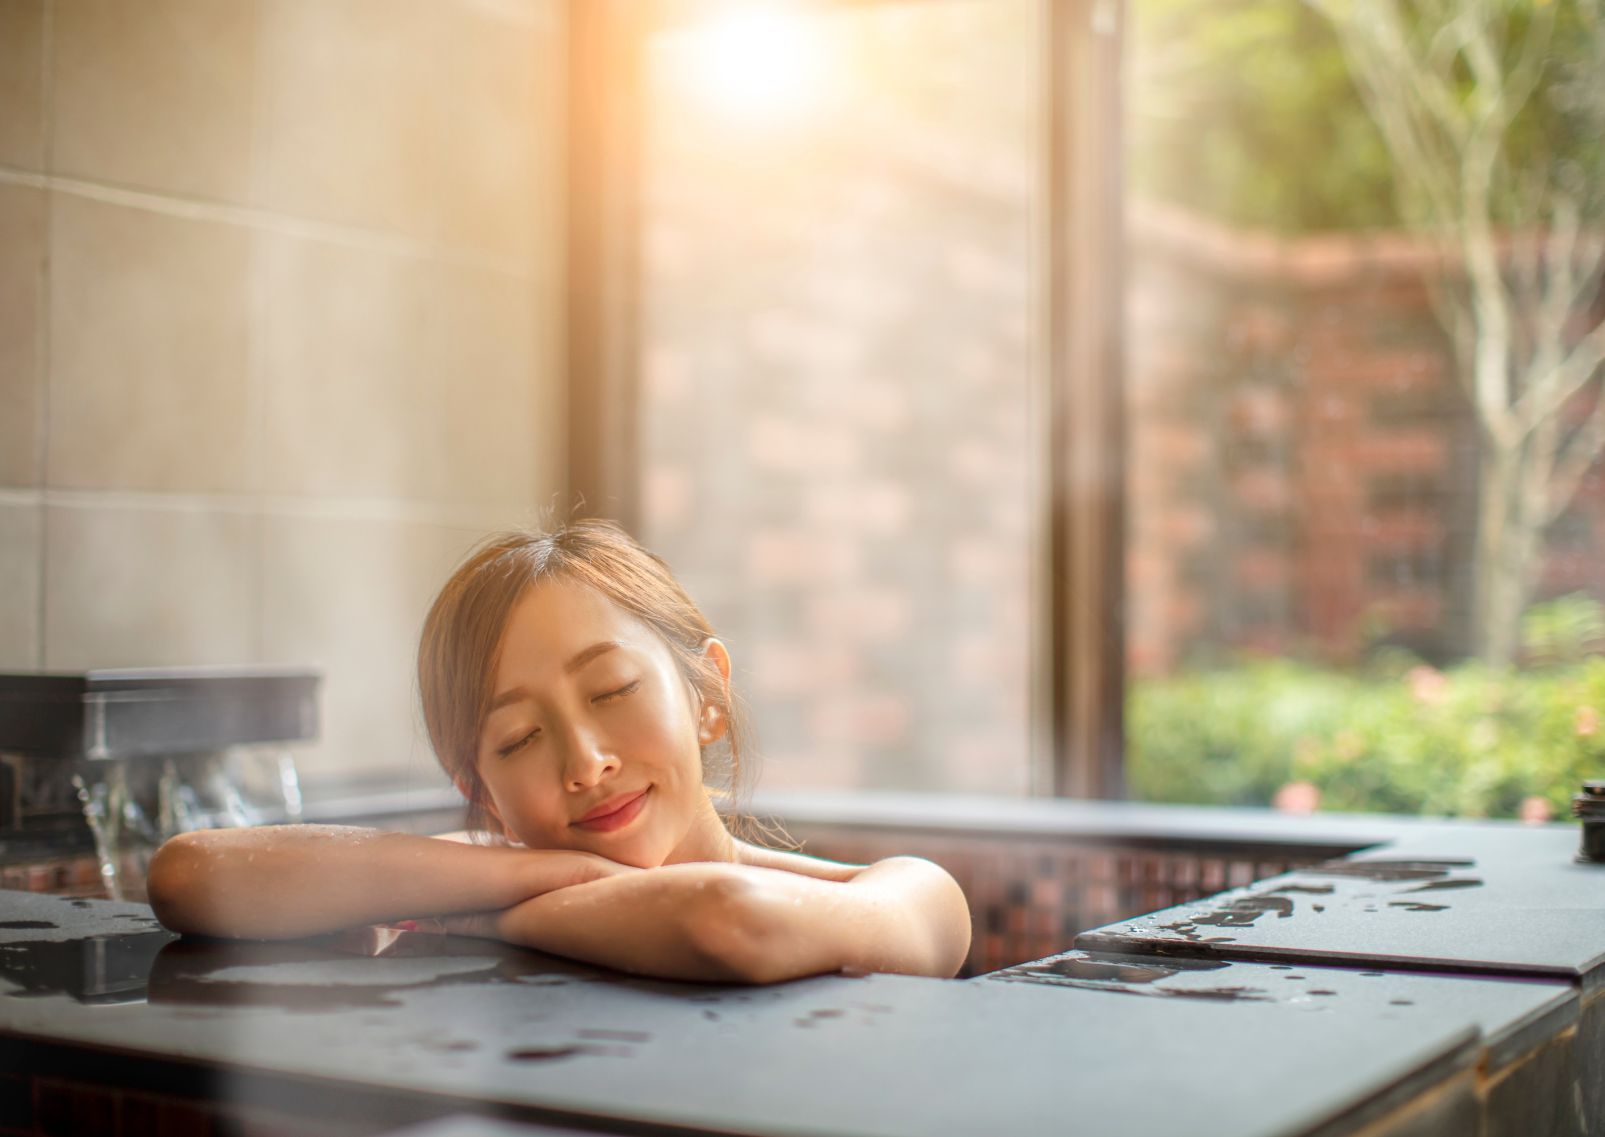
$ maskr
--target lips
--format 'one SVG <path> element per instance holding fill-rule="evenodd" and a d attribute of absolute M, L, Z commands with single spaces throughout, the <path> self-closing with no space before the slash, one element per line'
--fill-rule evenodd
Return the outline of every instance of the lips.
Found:
<path fill-rule="evenodd" d="M 597 832 L 610 832 L 628 824 L 644 809 L 650 786 L 639 791 L 618 795 L 605 801 L 571 824 L 575 827 Z"/>

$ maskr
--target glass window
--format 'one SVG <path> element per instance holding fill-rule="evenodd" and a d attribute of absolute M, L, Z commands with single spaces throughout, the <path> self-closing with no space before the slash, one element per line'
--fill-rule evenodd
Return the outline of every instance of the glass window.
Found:
<path fill-rule="evenodd" d="M 1129 496 L 1128 777 L 1135 795 L 1171 800 L 1539 818 L 1559 813 L 1580 779 L 1605 767 L 1605 520 L 1602 254 L 1605 250 L 1605 25 L 1593 4 L 1368 5 L 1270 0 L 1135 0 L 1128 32 L 1127 152 Z"/>
<path fill-rule="evenodd" d="M 754 712 L 766 786 L 864 787 L 1023 794 L 1032 787 L 1030 691 L 1038 500 L 1030 402 L 1038 86 L 1034 0 L 934 0 L 725 14 L 695 5 L 650 36 L 646 50 L 641 292 L 642 534 L 671 563 L 733 648 L 738 688 Z"/>

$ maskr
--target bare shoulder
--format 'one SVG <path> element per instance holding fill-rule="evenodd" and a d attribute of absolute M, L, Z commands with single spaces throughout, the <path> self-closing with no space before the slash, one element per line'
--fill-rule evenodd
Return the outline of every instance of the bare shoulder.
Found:
<path fill-rule="evenodd" d="M 521 848 L 524 846 L 508 841 L 505 837 L 482 830 L 460 830 L 430 835 L 433 839 L 455 843 L 489 847 Z"/>
<path fill-rule="evenodd" d="M 850 881 L 863 871 L 865 866 L 834 861 L 808 855 L 796 851 L 773 849 L 738 840 L 735 845 L 738 863 L 757 867 L 791 872 L 816 879 L 838 882 Z"/>

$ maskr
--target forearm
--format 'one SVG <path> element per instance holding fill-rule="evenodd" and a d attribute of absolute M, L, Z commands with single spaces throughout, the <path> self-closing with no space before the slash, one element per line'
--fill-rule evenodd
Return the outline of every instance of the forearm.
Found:
<path fill-rule="evenodd" d="M 335 826 L 284 826 L 195 832 L 172 839 L 153 857 L 148 876 L 149 898 L 160 921 L 175 931 L 239 938 L 292 938 L 409 916 L 439 915 L 513 905 L 548 890 L 598 878 L 608 863 L 587 854 L 476 846 L 405 834 Z"/>
<path fill-rule="evenodd" d="M 812 913 L 831 903 L 824 891 L 841 886 L 773 870 L 725 864 L 696 863 L 670 866 L 594 882 L 534 898 L 496 916 L 490 931 L 504 939 L 563 956 L 654 977 L 706 981 L 759 982 L 838 970 L 841 964 L 816 936 L 801 944 L 787 942 L 792 923 L 791 901 L 804 892 L 813 894 Z"/>
<path fill-rule="evenodd" d="M 494 932 L 503 938 L 557 954 L 632 972 L 667 978 L 762 983 L 844 970 L 949 976 L 957 972 L 969 944 L 969 916 L 962 895 L 947 874 L 929 863 L 902 857 L 858 872 L 849 880 L 825 880 L 769 868 L 721 864 L 682 864 L 585 884 L 530 900 L 495 918 Z"/>

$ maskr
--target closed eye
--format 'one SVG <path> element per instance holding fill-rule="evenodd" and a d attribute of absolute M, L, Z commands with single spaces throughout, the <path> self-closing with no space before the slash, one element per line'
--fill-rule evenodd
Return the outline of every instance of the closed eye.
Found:
<path fill-rule="evenodd" d="M 537 727 L 524 736 L 513 742 L 498 749 L 497 752 L 500 757 L 505 758 L 528 745 L 538 736 L 541 730 Z"/>
<path fill-rule="evenodd" d="M 592 703 L 605 703 L 628 696 L 636 691 L 640 685 L 640 680 L 635 680 L 617 689 L 597 695 L 592 699 Z"/>

